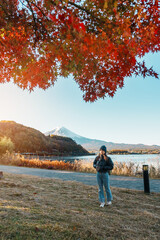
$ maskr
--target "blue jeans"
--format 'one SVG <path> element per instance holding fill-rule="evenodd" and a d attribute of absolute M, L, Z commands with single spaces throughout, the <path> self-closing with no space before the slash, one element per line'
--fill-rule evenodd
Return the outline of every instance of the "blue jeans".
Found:
<path fill-rule="evenodd" d="M 103 202 L 105 202 L 104 192 L 103 187 L 104 186 L 106 193 L 107 201 L 112 201 L 113 199 L 112 194 L 110 188 L 109 176 L 108 172 L 105 173 L 97 172 L 97 180 L 99 188 L 99 192 L 98 193 L 99 197 L 99 201 L 102 203 Z"/>

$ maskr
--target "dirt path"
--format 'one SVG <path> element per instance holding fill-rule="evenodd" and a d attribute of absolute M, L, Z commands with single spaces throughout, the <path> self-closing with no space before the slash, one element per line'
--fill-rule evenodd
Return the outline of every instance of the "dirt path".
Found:
<path fill-rule="evenodd" d="M 32 175 L 38 176 L 40 177 L 61 179 L 65 181 L 74 181 L 81 182 L 88 185 L 97 185 L 96 176 L 96 174 L 90 173 L 86 173 L 72 172 L 66 171 L 52 170 L 33 168 L 22 167 L 8 166 L 0 165 L 0 171 L 11 173 L 19 174 Z M 110 179 L 111 186 L 115 187 L 133 189 L 138 190 L 142 190 L 144 189 L 143 180 L 142 178 L 131 177 L 117 176 L 112 175 L 111 174 Z M 150 188 L 151 192 L 160 192 L 160 180 L 158 180 L 150 179 Z"/>

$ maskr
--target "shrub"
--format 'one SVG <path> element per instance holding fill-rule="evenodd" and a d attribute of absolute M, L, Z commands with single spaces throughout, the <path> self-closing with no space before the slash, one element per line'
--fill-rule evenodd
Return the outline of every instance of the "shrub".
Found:
<path fill-rule="evenodd" d="M 1 138 L 0 139 L 0 155 L 1 155 L 7 152 L 8 151 L 9 152 L 13 152 L 14 148 L 14 145 L 10 138 L 8 138 L 5 136 Z"/>
<path fill-rule="evenodd" d="M 80 172 L 96 173 L 96 171 L 93 167 L 93 161 L 79 160 L 75 160 L 74 163 L 56 160 L 50 161 L 52 160 L 40 160 L 39 158 L 33 159 L 26 159 L 23 155 L 19 154 L 15 154 L 7 152 L 7 153 L 0 157 L 0 164 L 10 165 L 35 168 L 49 169 L 60 170 L 64 170 Z M 111 174 L 115 175 L 132 176 L 141 176 L 142 178 L 142 168 L 134 163 L 130 162 L 126 163 L 122 162 L 114 162 L 114 169 L 113 169 Z M 160 167 L 159 165 L 156 167 L 150 164 L 149 169 L 149 174 L 151 178 L 160 178 Z"/>

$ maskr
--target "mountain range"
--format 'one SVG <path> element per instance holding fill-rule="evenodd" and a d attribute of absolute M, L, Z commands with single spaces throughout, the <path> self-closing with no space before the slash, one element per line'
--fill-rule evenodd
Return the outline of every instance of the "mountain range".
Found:
<path fill-rule="evenodd" d="M 14 145 L 14 150 L 17 154 L 17 152 L 27 154 L 47 155 L 62 156 L 72 156 L 89 155 L 88 151 L 78 144 L 72 139 L 67 137 L 61 136 L 57 136 L 55 135 L 51 137 L 45 136 L 44 134 L 37 130 L 17 123 L 13 121 L 0 121 L 0 141 L 5 137 L 9 138 L 11 140 Z"/>
<path fill-rule="evenodd" d="M 67 137 L 72 138 L 76 143 L 81 145 L 86 149 L 91 152 L 97 152 L 102 145 L 106 145 L 108 150 L 110 151 L 115 149 L 118 150 L 127 150 L 131 151 L 140 150 L 160 150 L 160 146 L 156 145 L 155 145 L 134 144 L 118 143 L 103 141 L 104 140 L 93 139 L 87 138 L 79 135 L 75 133 L 64 127 L 59 127 L 45 133 L 46 136 L 50 136 L 55 135 Z"/>

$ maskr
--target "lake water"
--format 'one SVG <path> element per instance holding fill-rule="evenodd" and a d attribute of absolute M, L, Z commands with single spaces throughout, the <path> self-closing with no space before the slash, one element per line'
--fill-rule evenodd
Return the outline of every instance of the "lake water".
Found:
<path fill-rule="evenodd" d="M 110 156 L 112 158 L 113 162 L 123 162 L 127 163 L 131 162 L 136 164 L 137 165 L 141 166 L 144 164 L 151 165 L 151 164 L 156 167 L 160 167 L 160 154 L 133 154 L 131 155 L 107 155 Z M 97 155 L 92 155 L 90 156 L 82 156 L 58 157 L 39 157 L 40 160 L 44 160 L 42 159 L 49 160 L 62 160 L 67 162 L 68 161 L 73 162 L 76 160 L 91 161 L 93 162 L 96 156 Z M 34 158 L 32 155 L 31 158 Z"/>

